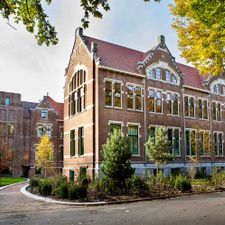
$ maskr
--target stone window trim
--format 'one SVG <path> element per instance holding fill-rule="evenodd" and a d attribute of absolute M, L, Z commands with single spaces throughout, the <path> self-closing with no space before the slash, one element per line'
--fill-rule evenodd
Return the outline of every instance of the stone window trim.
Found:
<path fill-rule="evenodd" d="M 224 157 L 224 141 L 225 143 L 224 139 L 224 135 L 222 131 L 213 131 L 213 147 L 215 145 L 214 140 L 214 136 L 216 133 L 217 137 L 217 146 L 218 150 L 217 148 L 217 153 L 219 153 L 219 154 L 216 154 L 215 157 Z M 218 138 L 219 140 L 219 135 L 222 135 L 222 153 L 221 155 L 219 151 L 219 145 Z M 214 152 L 214 149 L 213 150 Z"/>
<path fill-rule="evenodd" d="M 52 137 L 53 125 L 51 124 L 37 123 L 36 126 L 37 133 L 37 137 L 41 138 L 41 136 L 45 134 L 50 138 Z M 46 129 L 46 128 L 50 128 L 50 133 L 51 131 L 50 135 L 49 135 L 45 133 Z M 43 129 L 43 133 L 41 134 L 38 133 L 39 128 L 42 128 Z"/>
<path fill-rule="evenodd" d="M 112 105 L 110 106 L 105 104 L 105 108 L 123 109 L 123 93 L 124 95 L 123 86 L 124 86 L 123 81 L 115 79 L 105 78 L 104 78 L 103 82 L 104 84 L 108 81 L 111 82 L 112 95 L 111 99 L 112 101 Z M 121 107 L 119 107 L 115 106 L 115 101 L 114 103 L 115 97 L 115 84 L 117 83 L 121 85 L 121 95 L 120 100 L 121 98 L 120 102 L 121 100 Z M 104 85 L 104 92 L 105 94 L 106 89 Z"/>
<path fill-rule="evenodd" d="M 140 157 L 141 156 L 140 149 L 140 137 L 141 139 L 140 131 L 141 127 L 140 123 L 127 122 L 126 126 L 127 128 L 127 132 L 126 136 L 128 137 L 128 127 L 130 126 L 134 126 L 138 127 L 138 154 L 132 154 L 132 157 Z"/>
<path fill-rule="evenodd" d="M 183 110 L 184 110 L 183 114 L 186 119 L 196 119 L 196 97 L 194 95 L 190 95 L 184 94 L 183 97 Z M 193 98 L 194 100 L 194 117 L 191 117 L 190 114 L 190 98 Z M 185 97 L 188 97 L 188 106 L 189 104 L 188 112 L 188 116 L 185 115 Z"/>
<path fill-rule="evenodd" d="M 123 135 L 123 131 L 124 123 L 123 121 L 117 121 L 109 120 L 108 123 L 108 127 L 111 127 L 109 126 L 113 124 L 120 125 L 121 125 L 121 131 Z M 110 136 L 110 130 L 108 133 L 108 136 Z"/>

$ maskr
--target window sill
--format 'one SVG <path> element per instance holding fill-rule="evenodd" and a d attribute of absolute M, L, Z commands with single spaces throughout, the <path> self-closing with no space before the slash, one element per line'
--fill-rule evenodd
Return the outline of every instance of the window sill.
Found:
<path fill-rule="evenodd" d="M 185 119 L 191 119 L 196 120 L 196 117 L 191 117 L 185 116 Z"/>
<path fill-rule="evenodd" d="M 153 112 L 148 112 L 151 114 L 160 115 L 165 115 L 163 113 Z"/>
<path fill-rule="evenodd" d="M 121 107 L 116 107 L 110 106 L 106 106 L 104 107 L 110 109 L 123 110 L 123 108 Z"/>
<path fill-rule="evenodd" d="M 204 121 L 209 121 L 209 119 L 199 118 L 199 120 Z"/>
<path fill-rule="evenodd" d="M 167 115 L 167 116 L 178 117 L 180 117 L 180 115 L 168 114 Z"/>
<path fill-rule="evenodd" d="M 143 110 L 139 110 L 131 109 L 127 109 L 127 111 L 134 112 L 141 112 L 142 114 Z"/>

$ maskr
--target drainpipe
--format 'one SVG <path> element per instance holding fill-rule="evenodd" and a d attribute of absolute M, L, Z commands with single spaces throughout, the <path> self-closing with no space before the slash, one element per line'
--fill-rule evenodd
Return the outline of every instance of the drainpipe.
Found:
<path fill-rule="evenodd" d="M 144 106 L 143 104 L 144 108 L 144 143 L 148 142 L 147 141 L 147 117 L 146 112 L 147 114 L 146 105 L 147 100 L 146 93 L 146 77 L 143 81 L 144 87 Z M 144 147 L 144 159 L 145 163 L 147 163 L 146 150 L 145 145 Z"/>
<path fill-rule="evenodd" d="M 183 125 L 183 133 L 182 131 L 183 135 L 182 141 L 183 153 L 184 161 L 184 165 L 186 165 L 186 154 L 185 141 L 186 139 L 185 134 L 186 124 L 185 115 L 185 111 L 184 96 L 184 88 L 181 89 L 182 93 L 181 91 L 182 95 L 182 102 L 181 100 L 182 105 L 182 109 Z M 186 170 L 186 167 L 185 168 Z"/>

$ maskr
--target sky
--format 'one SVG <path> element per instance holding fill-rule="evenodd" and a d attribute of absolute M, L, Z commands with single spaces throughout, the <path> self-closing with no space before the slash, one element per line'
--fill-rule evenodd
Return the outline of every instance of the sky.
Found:
<path fill-rule="evenodd" d="M 47 92 L 55 101 L 63 102 L 63 92 L 65 68 L 67 67 L 74 40 L 75 31 L 78 26 L 81 26 L 81 21 L 83 13 L 79 0 L 55 0 L 51 5 L 45 8 L 46 12 L 49 16 L 49 20 L 55 27 L 58 33 L 59 43 L 55 46 L 45 47 L 47 46 L 39 46 L 36 41 L 33 34 L 28 33 L 22 24 L 15 25 L 16 30 L 11 28 L 4 19 L 0 18 L 0 91 L 5 91 L 19 93 L 22 95 L 22 100 L 38 102 Z M 84 34 L 90 36 L 138 50 L 146 51 L 153 47 L 158 41 L 158 35 L 165 35 L 167 45 L 175 59 L 183 64 L 186 61 L 180 57 L 180 52 L 178 48 L 176 32 L 172 29 L 171 25 L 173 18 L 168 9 L 168 4 L 173 3 L 173 0 L 164 0 L 159 4 L 152 1 L 146 3 L 142 0 L 109 0 L 111 10 L 103 15 L 103 19 L 97 19 L 91 18 L 90 28 L 84 30 Z"/>

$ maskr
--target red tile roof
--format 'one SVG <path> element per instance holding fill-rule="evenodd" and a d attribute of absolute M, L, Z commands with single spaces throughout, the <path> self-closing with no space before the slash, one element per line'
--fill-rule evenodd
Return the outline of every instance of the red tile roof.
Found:
<path fill-rule="evenodd" d="M 104 41 L 90 37 L 84 35 L 85 43 L 90 51 L 91 47 L 91 43 L 94 42 L 97 44 L 97 54 L 101 59 L 101 65 L 115 69 L 129 72 L 134 73 L 139 73 L 137 70 L 137 63 L 144 60 L 148 55 L 150 51 L 144 52 L 139 51 L 131 49 L 115 44 Z M 184 84 L 187 85 L 197 88 L 204 89 L 206 89 L 203 84 L 204 79 L 206 79 L 206 78 L 199 74 L 197 69 L 194 68 L 189 66 L 178 63 L 177 64 L 184 76 Z"/>
<path fill-rule="evenodd" d="M 50 104 L 52 108 L 58 112 L 59 119 L 63 120 L 64 118 L 64 112 L 63 114 L 64 110 L 64 104 L 62 103 L 57 102 L 53 100 L 50 96 L 47 96 L 47 100 L 49 104 Z"/>

